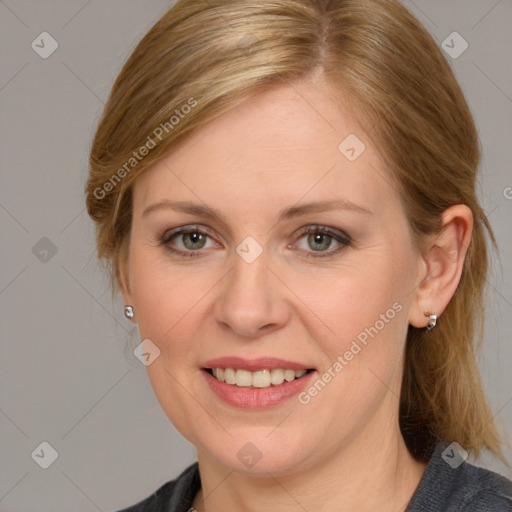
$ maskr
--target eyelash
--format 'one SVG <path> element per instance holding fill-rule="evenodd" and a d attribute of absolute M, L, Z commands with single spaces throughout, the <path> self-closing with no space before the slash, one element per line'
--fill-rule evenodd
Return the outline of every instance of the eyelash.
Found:
<path fill-rule="evenodd" d="M 316 258 L 329 257 L 334 256 L 353 244 L 351 238 L 343 232 L 334 231 L 328 227 L 316 225 L 317 226 L 308 226 L 299 230 L 296 239 L 298 242 L 304 235 L 315 234 L 321 234 L 326 235 L 337 241 L 341 245 L 335 249 L 324 251 L 306 251 L 306 257 Z M 164 234 L 160 241 L 161 245 L 165 246 L 165 249 L 171 253 L 186 257 L 202 257 L 201 250 L 191 251 L 184 251 L 176 249 L 168 245 L 173 239 L 180 235 L 185 234 L 196 233 L 207 236 L 213 240 L 213 235 L 209 230 L 195 226 L 183 226 Z"/>

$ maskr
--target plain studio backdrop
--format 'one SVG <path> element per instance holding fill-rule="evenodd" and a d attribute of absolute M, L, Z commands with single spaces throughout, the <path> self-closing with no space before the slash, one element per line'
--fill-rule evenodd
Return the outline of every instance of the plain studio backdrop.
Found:
<path fill-rule="evenodd" d="M 86 178 L 88 150 L 97 121 L 117 73 L 137 43 L 173 2 L 158 0 L 49 0 L 42 3 L 28 0 L 0 0 L 1 63 L 0 76 L 1 127 L 0 246 L 1 369 L 0 398 L 0 510 L 4 512 L 78 512 L 111 511 L 135 503 L 175 476 L 195 459 L 195 449 L 179 435 L 160 408 L 150 386 L 144 366 L 131 351 L 139 341 L 131 323 L 124 318 L 121 299 L 112 304 L 106 276 L 96 262 L 92 223 L 85 212 L 83 186 Z M 512 238 L 512 65 L 512 3 L 508 0 L 409 0 L 405 2 L 445 50 L 475 115 L 483 147 L 481 198 L 499 243 L 504 268 L 490 276 L 485 348 L 479 365 L 497 419 L 512 439 Z M 512 479 L 512 470 L 486 454 L 477 462 Z M 446 39 L 455 31 L 463 39 Z M 505 454 L 512 463 L 510 446 Z"/>

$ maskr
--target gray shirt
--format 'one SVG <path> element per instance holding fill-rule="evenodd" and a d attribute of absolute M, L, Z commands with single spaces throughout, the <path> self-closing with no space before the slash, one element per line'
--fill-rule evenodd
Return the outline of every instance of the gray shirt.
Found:
<path fill-rule="evenodd" d="M 447 443 L 439 443 L 436 447 L 419 484 L 405 512 L 512 512 L 512 481 L 496 473 L 470 464 L 459 458 L 458 453 L 451 449 Z M 166 483 L 152 495 L 133 506 L 117 512 L 192 512 L 192 502 L 201 485 L 198 464 L 194 463 L 182 472 L 177 479 Z"/>

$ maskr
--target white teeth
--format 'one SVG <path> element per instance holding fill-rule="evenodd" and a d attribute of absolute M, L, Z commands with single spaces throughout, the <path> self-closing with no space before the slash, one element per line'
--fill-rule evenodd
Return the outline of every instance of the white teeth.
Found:
<path fill-rule="evenodd" d="M 235 370 L 231 368 L 226 368 L 224 371 L 224 382 L 226 382 L 228 384 L 233 384 L 233 386 L 236 382 L 235 375 Z"/>
<path fill-rule="evenodd" d="M 274 385 L 279 385 L 283 383 L 284 381 L 284 370 L 280 369 L 273 369 L 271 372 L 271 383 Z"/>
<path fill-rule="evenodd" d="M 235 381 L 236 385 L 239 386 L 248 387 L 252 385 L 252 373 L 249 371 L 241 369 L 237 369 L 239 370 L 236 370 Z"/>
<path fill-rule="evenodd" d="M 285 380 L 289 382 L 295 379 L 295 371 L 290 369 L 286 369 L 284 372 L 284 376 Z"/>
<path fill-rule="evenodd" d="M 244 369 L 222 368 L 212 368 L 212 374 L 220 381 L 232 385 L 243 387 L 250 387 L 265 388 L 282 384 L 285 381 L 290 382 L 305 375 L 307 372 L 306 370 L 278 369 L 266 369 L 253 372 Z"/>
<path fill-rule="evenodd" d="M 271 382 L 271 374 L 270 370 L 261 370 L 252 373 L 252 386 L 260 388 L 265 388 L 270 386 Z"/>

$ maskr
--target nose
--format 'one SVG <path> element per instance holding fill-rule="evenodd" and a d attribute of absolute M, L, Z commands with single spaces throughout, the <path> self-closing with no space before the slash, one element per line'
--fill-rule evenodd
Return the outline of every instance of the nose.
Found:
<path fill-rule="evenodd" d="M 214 307 L 216 319 L 224 328 L 241 337 L 248 338 L 256 338 L 282 328 L 288 322 L 290 315 L 290 309 L 286 297 L 286 288 L 269 267 L 269 262 L 265 251 L 252 263 L 247 262 L 237 254 L 233 255 L 234 264 L 231 270 L 222 281 L 223 286 Z"/>

